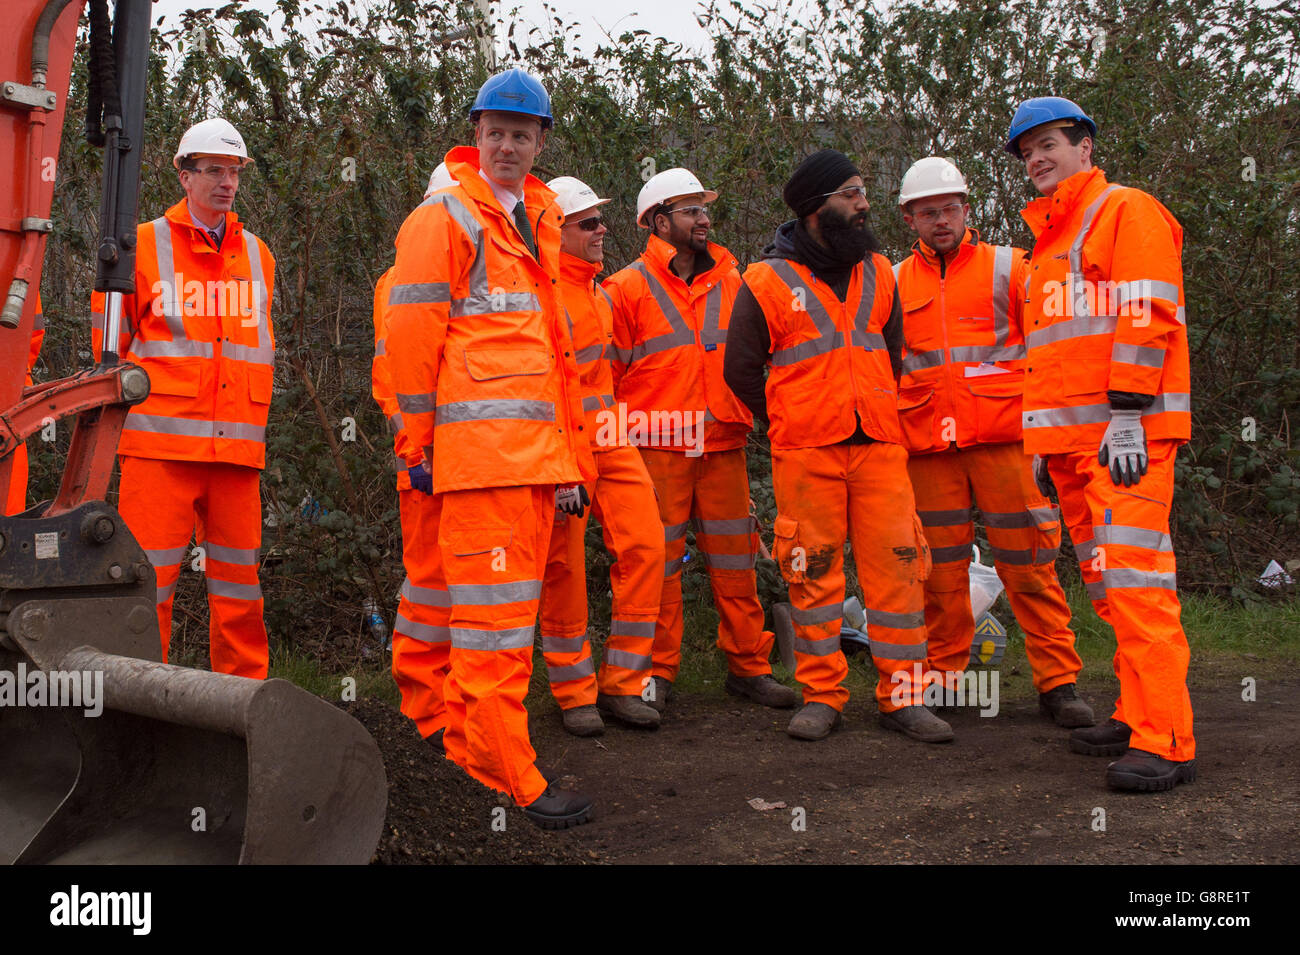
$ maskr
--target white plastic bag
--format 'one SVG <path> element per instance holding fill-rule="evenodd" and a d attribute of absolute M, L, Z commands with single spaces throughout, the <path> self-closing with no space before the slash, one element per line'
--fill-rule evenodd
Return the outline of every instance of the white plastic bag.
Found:
<path fill-rule="evenodd" d="M 973 619 L 978 621 L 986 614 L 1005 588 L 994 567 L 983 565 L 980 561 L 980 553 L 977 546 L 973 545 L 973 560 L 969 568 L 970 591 Z"/>

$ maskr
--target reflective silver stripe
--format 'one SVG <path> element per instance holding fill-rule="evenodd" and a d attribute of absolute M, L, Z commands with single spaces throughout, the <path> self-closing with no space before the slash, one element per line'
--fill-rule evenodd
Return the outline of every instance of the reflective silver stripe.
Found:
<path fill-rule="evenodd" d="M 1050 505 L 1045 507 L 1028 507 L 1026 510 L 1034 524 L 1039 525 L 1054 523 L 1059 522 L 1059 514 L 1056 507 Z"/>
<path fill-rule="evenodd" d="M 574 653 L 582 651 L 587 644 L 587 636 L 582 636 L 566 638 L 543 635 L 541 639 L 543 653 Z"/>
<path fill-rule="evenodd" d="M 499 630 L 486 630 L 471 628 L 451 627 L 451 640 L 454 649 L 486 651 L 498 651 L 531 647 L 533 642 L 533 626 L 529 626 Z"/>
<path fill-rule="evenodd" d="M 642 671 L 651 669 L 653 661 L 652 655 L 639 655 L 616 649 L 607 649 L 603 656 L 603 663 L 608 666 L 615 666 L 634 671 Z"/>
<path fill-rule="evenodd" d="M 146 549 L 145 552 L 151 565 L 155 567 L 177 565 L 183 561 L 189 551 L 188 544 L 168 549 Z"/>
<path fill-rule="evenodd" d="M 420 587 L 412 584 L 407 577 L 403 582 L 400 591 L 400 596 L 412 603 L 423 606 L 438 607 L 451 607 L 450 593 L 445 589 Z"/>
<path fill-rule="evenodd" d="M 404 421 L 400 412 L 396 412 L 388 417 L 387 421 L 392 434 L 396 435 L 404 429 Z"/>
<path fill-rule="evenodd" d="M 670 295 L 655 276 L 650 273 L 642 260 L 639 259 L 627 267 L 642 274 L 671 332 L 651 337 L 640 343 L 634 343 L 626 359 L 619 358 L 627 363 L 635 362 L 649 355 L 679 347 L 695 344 L 696 335 L 684 321 Z"/>
<path fill-rule="evenodd" d="M 670 560 L 666 561 L 664 575 L 666 579 L 681 571 L 683 564 L 682 560 L 678 559 L 676 560 Z"/>
<path fill-rule="evenodd" d="M 178 357 L 199 357 L 209 359 L 213 357 L 212 347 L 210 343 L 192 341 L 188 339 L 179 342 L 155 340 L 144 340 L 134 339 L 129 347 L 129 352 L 137 358 Z"/>
<path fill-rule="evenodd" d="M 449 403 L 436 406 L 435 427 L 453 423 L 493 419 L 517 419 L 547 421 L 555 421 L 555 405 L 551 402 L 538 400 L 484 399 Z"/>
<path fill-rule="evenodd" d="M 952 526 L 970 523 L 972 519 L 972 510 L 968 508 L 932 511 L 917 511 L 922 524 L 927 527 L 938 526 Z"/>
<path fill-rule="evenodd" d="M 612 360 L 622 364 L 630 364 L 632 360 L 632 349 L 623 349 L 611 344 L 610 348 Z"/>
<path fill-rule="evenodd" d="M 177 584 L 174 580 L 171 584 L 157 588 L 156 595 L 156 603 L 161 604 L 172 598 Z"/>
<path fill-rule="evenodd" d="M 1034 349 L 1053 343 L 1079 337 L 1113 334 L 1117 327 L 1117 318 L 1113 316 L 1105 316 L 1093 317 L 1085 315 L 1054 323 L 1044 328 L 1031 330 L 1027 336 L 1028 348 Z"/>
<path fill-rule="evenodd" d="M 836 636 L 827 637 L 811 640 L 796 636 L 793 642 L 793 648 L 795 652 L 814 656 L 829 656 L 841 650 L 840 639 L 837 634 Z"/>
<path fill-rule="evenodd" d="M 870 649 L 872 657 L 876 659 L 901 661 L 912 660 L 924 660 L 927 655 L 927 646 L 925 642 L 915 645 L 887 643 L 870 637 Z"/>
<path fill-rule="evenodd" d="M 1080 563 L 1089 562 L 1094 559 L 1096 552 L 1095 538 L 1090 538 L 1075 545 L 1075 550 Z"/>
<path fill-rule="evenodd" d="M 222 353 L 224 357 L 257 364 L 274 365 L 274 349 L 270 346 L 269 317 L 270 304 L 259 251 L 259 242 L 251 232 L 244 230 L 245 247 L 250 266 L 254 304 L 257 314 L 256 334 L 258 343 L 254 346 L 223 342 Z"/>
<path fill-rule="evenodd" d="M 423 624 L 411 620 L 399 612 L 394 627 L 394 635 L 403 636 L 427 643 L 441 643 L 450 642 L 451 638 L 450 628 L 443 626 Z"/>
<path fill-rule="evenodd" d="M 132 341 L 129 351 L 140 358 L 157 357 L 213 357 L 212 343 L 189 340 L 184 326 L 183 311 L 180 299 L 184 284 L 175 271 L 171 231 L 169 222 L 164 216 L 150 222 L 154 230 L 159 281 L 154 307 L 161 312 L 172 338 L 171 342 L 151 341 Z"/>
<path fill-rule="evenodd" d="M 1026 356 L 1025 346 L 1020 345 L 1010 346 L 970 346 L 954 347 L 949 350 L 949 357 L 951 362 L 988 362 L 1007 361 L 1021 359 Z"/>
<path fill-rule="evenodd" d="M 35 313 L 33 320 L 33 331 L 41 331 L 45 329 L 45 320 L 42 310 Z"/>
<path fill-rule="evenodd" d="M 882 334 L 853 329 L 851 333 L 851 344 L 855 347 L 865 347 L 871 349 L 883 349 L 887 346 Z M 842 334 L 837 332 L 837 346 L 842 343 Z"/>
<path fill-rule="evenodd" d="M 463 302 L 479 303 L 487 301 L 492 292 L 487 279 L 487 267 L 484 249 L 485 234 L 482 226 L 461 200 L 449 191 L 444 191 L 435 194 L 424 201 L 420 206 L 441 205 L 449 216 L 466 234 L 476 247 L 468 278 L 469 296 L 465 299 L 452 302 L 450 312 L 452 316 L 477 313 L 462 311 L 466 307 Z"/>
<path fill-rule="evenodd" d="M 752 569 L 755 564 L 755 557 L 751 554 L 714 554 L 707 552 L 701 553 L 709 567 L 720 569 Z"/>
<path fill-rule="evenodd" d="M 376 357 L 382 357 L 386 356 L 386 339 L 380 339 L 376 341 L 374 353 Z"/>
<path fill-rule="evenodd" d="M 450 288 L 447 282 L 431 282 L 429 283 L 414 283 L 391 286 L 387 302 L 388 306 L 397 306 L 417 304 L 436 304 L 450 301 Z"/>
<path fill-rule="evenodd" d="M 700 334 L 700 340 L 703 345 L 713 344 L 718 345 L 725 344 L 726 338 L 726 332 L 720 329 L 722 288 L 720 284 L 713 287 L 705 296 L 705 312 Z"/>
<path fill-rule="evenodd" d="M 1134 526 L 1101 524 L 1094 527 L 1095 539 L 1097 543 L 1104 546 L 1111 545 L 1131 546 L 1159 552 L 1173 552 L 1171 536 L 1163 532 Z"/>
<path fill-rule="evenodd" d="M 611 621 L 611 637 L 653 638 L 655 633 L 656 621 L 652 620 L 642 621 L 626 621 L 615 619 Z"/>
<path fill-rule="evenodd" d="M 1159 299 L 1166 301 L 1177 309 L 1179 298 L 1179 289 L 1175 284 L 1158 280 L 1146 279 L 1139 279 L 1118 283 L 1115 288 L 1113 302 L 1118 308 L 1137 301 Z"/>
<path fill-rule="evenodd" d="M 450 315 L 454 317 L 514 312 L 541 311 L 540 301 L 535 294 L 528 292 L 510 292 L 500 291 L 483 294 L 472 294 L 463 298 L 455 298 L 451 300 Z"/>
<path fill-rule="evenodd" d="M 1034 527 L 1038 523 L 1027 510 L 1012 512 L 983 512 L 982 515 L 986 526 L 991 528 L 1008 529 L 1014 529 Z"/>
<path fill-rule="evenodd" d="M 683 522 L 675 525 L 665 525 L 664 530 L 665 542 L 669 542 L 675 540 L 680 539 L 685 537 L 689 522 Z"/>
<path fill-rule="evenodd" d="M 864 262 L 863 267 L 862 291 L 854 319 L 854 330 L 864 334 L 868 333 L 870 326 L 870 320 L 873 307 L 876 288 L 876 270 L 873 262 Z M 884 348 L 883 336 L 877 336 L 880 340 L 880 344 L 870 346 Z M 858 343 L 854 335 L 855 344 L 865 344 L 865 342 Z"/>
<path fill-rule="evenodd" d="M 595 671 L 593 659 L 589 656 L 571 665 L 553 667 L 548 662 L 547 667 L 548 681 L 552 684 L 557 684 L 594 675 Z"/>
<path fill-rule="evenodd" d="M 143 414 L 133 411 L 127 417 L 122 430 L 126 430 L 204 438 L 220 438 L 236 440 L 264 441 L 265 427 L 242 423 L 200 420 Z"/>
<path fill-rule="evenodd" d="M 91 326 L 93 330 L 97 330 L 103 333 L 105 329 L 105 314 L 101 311 L 92 311 L 90 316 L 91 318 Z"/>
<path fill-rule="evenodd" d="M 1036 553 L 1033 560 L 1033 564 L 1040 565 L 1054 563 L 1057 559 L 1059 555 L 1059 547 L 1054 547 L 1047 550 L 1041 550 Z"/>
<path fill-rule="evenodd" d="M 1165 353 L 1165 349 L 1116 342 L 1112 348 L 1111 360 L 1115 362 L 1121 362 L 1155 368 L 1163 368 Z"/>
<path fill-rule="evenodd" d="M 1106 589 L 1151 588 L 1176 590 L 1176 573 L 1161 573 L 1123 568 L 1115 568 L 1102 570 L 1103 583 Z"/>
<path fill-rule="evenodd" d="M 913 373 L 925 368 L 941 366 L 945 364 L 945 351 L 941 348 L 932 350 L 919 352 L 912 352 L 902 359 L 902 370 L 904 374 Z"/>
<path fill-rule="evenodd" d="M 1100 423 L 1110 421 L 1110 407 L 1108 403 L 1073 407 L 1042 409 L 1022 413 L 1024 429 Z M 1143 417 L 1168 412 L 1190 412 L 1190 393 L 1167 393 L 1156 396 L 1152 404 L 1142 412 Z"/>
<path fill-rule="evenodd" d="M 903 614 L 888 612 L 867 608 L 865 614 L 869 626 L 874 625 L 897 629 L 913 629 L 925 626 L 924 611 Z M 894 657 L 894 659 L 911 659 L 909 658 Z"/>
<path fill-rule="evenodd" d="M 576 351 L 575 359 L 578 364 L 584 364 L 601 358 L 604 350 L 604 344 L 597 343 Z"/>
<path fill-rule="evenodd" d="M 786 286 L 793 300 L 797 289 L 804 290 L 803 307 L 817 332 L 816 338 L 773 351 L 770 360 L 773 367 L 783 367 L 828 353 L 843 343 L 843 335 L 836 330 L 833 318 L 827 311 L 819 298 L 805 286 L 804 281 L 785 258 L 774 258 L 762 260 Z"/>
<path fill-rule="evenodd" d="M 967 544 L 931 548 L 931 558 L 933 563 L 940 563 L 969 562 L 972 557 L 972 550 L 971 545 Z"/>
<path fill-rule="evenodd" d="M 1095 582 L 1086 582 L 1086 592 L 1090 600 L 1102 600 L 1106 599 L 1106 585 L 1102 582 L 1099 581 Z"/>
<path fill-rule="evenodd" d="M 995 563 L 1017 566 L 1026 566 L 1033 563 L 1033 549 L 1007 549 L 991 546 L 992 557 Z"/>
<path fill-rule="evenodd" d="M 992 280 L 992 298 L 994 321 L 995 344 L 1000 346 L 1006 344 L 1009 334 L 1010 288 L 1013 254 L 1012 248 L 1004 246 L 995 246 Z"/>
<path fill-rule="evenodd" d="M 230 564 L 244 566 L 254 566 L 260 564 L 260 553 L 258 548 L 236 548 L 223 546 L 209 541 L 201 545 L 204 549 L 207 556 L 217 561 Z"/>
<path fill-rule="evenodd" d="M 410 394 L 396 393 L 395 397 L 399 408 L 402 412 L 413 413 L 433 413 L 436 406 L 436 392 L 419 394 Z"/>
<path fill-rule="evenodd" d="M 1157 396 L 1151 405 L 1143 412 L 1144 416 L 1167 412 L 1191 412 L 1190 393 L 1166 393 Z"/>
<path fill-rule="evenodd" d="M 211 595 L 252 601 L 262 599 L 262 592 L 259 584 L 245 584 L 226 581 L 214 578 L 209 574 L 206 578 L 207 592 Z"/>
<path fill-rule="evenodd" d="M 843 612 L 843 602 L 836 602 L 831 604 L 804 609 L 791 605 L 791 616 L 794 623 L 803 626 L 812 626 L 841 620 Z"/>
<path fill-rule="evenodd" d="M 481 606 L 496 605 L 530 601 L 538 599 L 541 592 L 542 584 L 541 580 L 526 580 L 480 585 L 453 585 L 448 586 L 452 605 L 472 605 Z"/>
<path fill-rule="evenodd" d="M 1096 214 L 1108 197 L 1122 187 L 1112 183 L 1085 210 L 1079 231 L 1076 234 L 1069 251 L 1069 295 L 1072 305 L 1071 316 L 1076 319 L 1090 315 L 1084 285 L 1082 257 L 1082 249 Z"/>
<path fill-rule="evenodd" d="M 752 518 L 746 518 L 711 520 L 697 520 L 697 527 L 700 532 L 715 535 L 738 535 L 743 534 L 747 535 L 752 532 L 754 527 Z"/>
<path fill-rule="evenodd" d="M 582 407 L 584 411 L 602 410 L 603 406 L 601 396 L 591 395 L 582 397 Z"/>

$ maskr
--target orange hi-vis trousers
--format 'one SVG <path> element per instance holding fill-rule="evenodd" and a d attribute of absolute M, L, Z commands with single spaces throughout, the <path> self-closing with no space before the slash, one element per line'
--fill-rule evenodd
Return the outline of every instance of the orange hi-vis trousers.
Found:
<path fill-rule="evenodd" d="M 163 660 L 167 659 L 171 632 L 173 600 L 182 562 L 197 562 L 205 576 L 210 614 L 209 636 L 211 669 L 216 672 L 261 679 L 267 676 L 269 655 L 258 572 L 262 522 L 259 469 L 241 465 L 121 456 L 119 512 L 157 572 L 157 611 Z M 189 546 L 192 534 L 203 552 L 191 554 Z"/>
<path fill-rule="evenodd" d="M 661 525 L 655 518 L 655 491 L 637 449 L 621 446 L 594 454 L 598 475 L 591 489 L 592 507 L 580 518 L 556 512 L 541 600 L 541 639 L 551 690 L 562 710 L 595 703 L 598 691 L 606 695 L 639 696 L 650 679 L 655 628 L 663 582 L 664 544 Z M 613 595 L 610 634 L 605 644 L 598 681 L 586 632 L 588 623 L 585 554 L 585 536 L 588 517 L 593 512 L 600 522 L 606 546 L 615 559 L 610 574 Z"/>
<path fill-rule="evenodd" d="M 688 456 L 684 452 L 639 448 L 656 491 L 665 544 L 664 576 L 653 649 L 653 675 L 674 681 L 679 668 L 684 625 L 681 580 L 688 522 L 694 520 L 697 531 L 696 541 L 707 568 L 719 622 L 717 646 L 726 653 L 730 672 L 743 677 L 768 674 L 773 633 L 763 630 L 764 614 L 757 595 L 755 565 L 758 542 L 754 522 L 749 512 L 748 476 L 743 448 Z"/>
<path fill-rule="evenodd" d="M 548 786 L 535 764 L 536 755 L 530 741 L 525 704 L 533 663 L 533 637 L 554 514 L 554 484 L 529 486 L 455 490 L 443 493 L 438 533 L 439 547 L 451 602 L 449 621 L 451 639 L 450 670 L 444 686 L 447 724 L 444 740 L 446 755 L 482 784 L 511 795 L 520 807 L 534 802 Z"/>
<path fill-rule="evenodd" d="M 804 687 L 804 703 L 820 702 L 842 711 L 850 695 L 843 684 L 849 668 L 839 643 L 845 594 L 844 543 L 850 540 L 864 600 L 871 654 L 878 673 L 876 701 L 882 713 L 922 703 L 923 683 L 915 680 L 915 668 L 927 659 L 923 584 L 930 567 L 929 551 L 916 514 L 906 468 L 907 452 L 901 445 L 882 442 L 772 451 L 774 489 L 777 506 L 774 555 L 787 582 L 795 631 L 796 677 Z"/>
<path fill-rule="evenodd" d="M 1181 608 L 1176 589 L 1176 565 L 1169 530 L 1177 440 L 1149 441 L 1149 470 L 1134 487 L 1113 484 L 1107 467 L 1099 464 L 1095 450 L 1049 455 L 1048 464 L 1088 592 L 1098 613 L 1114 629 L 1118 643 L 1113 667 L 1121 685 L 1113 716 L 1132 728 L 1130 747 L 1182 762 L 1194 758 L 1193 715 L 1186 681 L 1190 652 L 1180 619 Z"/>
<path fill-rule="evenodd" d="M 925 587 L 929 667 L 950 676 L 967 669 L 975 627 L 969 595 L 969 565 L 973 544 L 972 501 L 978 506 L 989 538 L 994 564 L 1005 587 L 1013 613 L 1023 631 L 1035 689 L 1041 694 L 1063 684 L 1076 682 L 1082 666 L 1069 625 L 1070 610 L 1055 570 L 1061 532 L 1058 511 L 1038 490 L 1032 475 L 1032 465 L 1020 442 L 981 445 L 911 456 L 908 466 L 917 508 L 931 551 L 933 568 Z"/>
<path fill-rule="evenodd" d="M 450 598 L 443 570 L 438 538 L 442 497 L 407 488 L 398 492 L 403 544 L 403 562 L 406 570 L 392 640 L 392 673 L 401 695 L 401 712 L 414 721 L 421 735 L 427 737 L 448 724 L 443 699 L 444 685 L 450 666 L 451 637 L 449 628 Z"/>

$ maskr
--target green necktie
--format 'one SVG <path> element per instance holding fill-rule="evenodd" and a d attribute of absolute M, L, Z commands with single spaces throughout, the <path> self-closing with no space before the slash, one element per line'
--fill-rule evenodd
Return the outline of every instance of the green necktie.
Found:
<path fill-rule="evenodd" d="M 514 208 L 513 212 L 515 223 L 530 252 L 536 257 L 537 253 L 534 239 L 524 203 L 521 199 Z"/>

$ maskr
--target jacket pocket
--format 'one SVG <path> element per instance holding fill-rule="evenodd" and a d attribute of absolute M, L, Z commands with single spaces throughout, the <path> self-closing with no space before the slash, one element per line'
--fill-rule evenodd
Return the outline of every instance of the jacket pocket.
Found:
<path fill-rule="evenodd" d="M 149 376 L 150 382 L 150 393 L 187 397 L 196 397 L 199 393 L 203 359 L 183 359 L 163 362 L 148 362 L 143 365 Z"/>
<path fill-rule="evenodd" d="M 445 541 L 454 556 L 463 557 L 507 552 L 513 540 L 513 525 L 497 525 L 465 527 L 445 531 Z"/>
<path fill-rule="evenodd" d="M 540 375 L 546 374 L 554 365 L 554 360 L 549 352 L 534 346 L 493 346 L 489 347 L 470 347 L 465 350 L 466 373 L 475 381 L 487 381 L 510 377 Z"/>
<path fill-rule="evenodd" d="M 971 395 L 975 413 L 977 434 L 980 442 L 990 444 L 1014 442 L 1021 439 L 1024 374 L 1023 370 L 1012 370 L 1004 373 L 963 379 Z"/>
<path fill-rule="evenodd" d="M 804 583 L 805 577 L 807 556 L 798 540 L 798 522 L 788 517 L 778 516 L 774 523 L 774 556 L 787 583 L 793 584 Z"/>
<path fill-rule="evenodd" d="M 248 379 L 249 397 L 252 402 L 262 404 L 268 404 L 272 401 L 274 371 L 270 365 L 252 365 L 248 370 Z"/>
<path fill-rule="evenodd" d="M 898 413 L 904 446 L 910 451 L 922 452 L 929 450 L 936 445 L 934 437 L 934 422 L 937 403 L 935 399 L 935 388 L 929 384 L 902 389 L 899 394 Z"/>
<path fill-rule="evenodd" d="M 932 558 L 931 553 L 920 518 L 913 507 L 912 518 L 913 530 L 918 559 L 916 563 L 917 575 L 917 580 L 922 582 L 929 579 L 932 569 Z"/>

